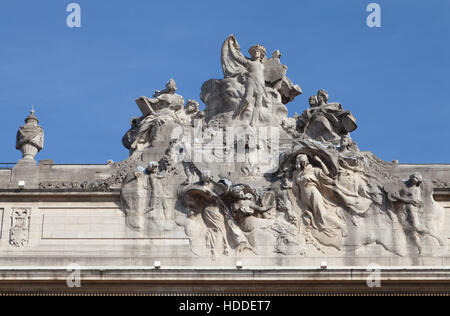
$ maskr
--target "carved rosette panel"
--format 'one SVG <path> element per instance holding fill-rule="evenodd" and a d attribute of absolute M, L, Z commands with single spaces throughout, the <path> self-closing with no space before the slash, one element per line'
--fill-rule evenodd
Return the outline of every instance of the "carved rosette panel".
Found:
<path fill-rule="evenodd" d="M 28 244 L 29 236 L 30 223 L 31 209 L 21 208 L 17 208 L 12 210 L 11 217 L 11 223 L 9 239 L 9 243 L 14 246 L 19 247 L 23 247 Z"/>

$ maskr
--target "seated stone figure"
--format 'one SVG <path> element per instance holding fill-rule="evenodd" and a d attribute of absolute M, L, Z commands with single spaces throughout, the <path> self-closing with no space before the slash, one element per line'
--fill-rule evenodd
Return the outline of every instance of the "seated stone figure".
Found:
<path fill-rule="evenodd" d="M 135 100 L 143 115 L 138 118 L 131 119 L 131 127 L 123 137 L 122 142 L 125 147 L 130 150 L 130 155 L 136 151 L 140 151 L 151 145 L 161 126 L 170 121 L 178 124 L 187 126 L 191 125 L 193 121 L 197 119 L 202 120 L 204 115 L 202 111 L 199 111 L 199 105 L 197 101 L 193 100 L 189 100 L 184 108 L 184 98 L 174 92 L 177 90 L 176 82 L 171 78 L 166 85 L 166 89 L 161 91 L 157 90 L 151 99 L 143 96 Z"/>
<path fill-rule="evenodd" d="M 122 142 L 125 147 L 130 150 L 130 154 L 143 149 L 149 145 L 153 140 L 155 138 L 159 128 L 163 123 L 164 121 L 162 117 L 154 115 L 149 115 L 144 117 L 138 118 L 133 118 L 130 123 L 131 127 L 123 137 Z"/>
<path fill-rule="evenodd" d="M 348 133 L 354 131 L 357 127 L 355 119 L 352 114 L 348 111 L 343 110 L 342 105 L 338 103 L 328 103 L 328 93 L 323 90 L 319 90 L 317 96 L 313 96 L 309 98 L 310 109 L 305 110 L 299 118 L 297 122 L 297 129 L 300 133 L 304 133 L 313 139 L 323 142 L 329 142 L 338 145 L 343 136 L 348 136 Z"/>
<path fill-rule="evenodd" d="M 183 97 L 175 93 L 177 90 L 176 82 L 171 78 L 166 84 L 166 89 L 159 91 L 160 90 L 155 91 L 154 96 L 153 94 L 154 100 L 143 96 L 139 99 L 145 99 L 151 106 L 154 111 L 159 111 L 165 109 L 170 109 L 176 111 L 183 108 L 184 102 Z"/>

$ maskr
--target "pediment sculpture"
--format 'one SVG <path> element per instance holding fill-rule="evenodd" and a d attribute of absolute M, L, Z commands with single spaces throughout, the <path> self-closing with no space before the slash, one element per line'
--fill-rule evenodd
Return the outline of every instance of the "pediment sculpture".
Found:
<path fill-rule="evenodd" d="M 200 111 L 200 102 L 177 96 L 175 80 L 170 79 L 165 90 L 155 92 L 153 99 L 142 97 L 136 101 L 143 115 L 132 120 L 130 129 L 123 138 L 123 144 L 130 152 L 129 164 L 132 168 L 123 179 L 121 198 L 129 229 L 152 234 L 178 232 L 189 239 L 193 255 L 210 257 L 215 260 L 222 257 L 248 256 L 306 257 L 326 254 L 332 256 L 363 255 L 366 248 L 371 245 L 381 247 L 386 255 L 402 257 L 428 254 L 439 255 L 447 245 L 442 235 L 445 211 L 433 198 L 433 178 L 427 178 L 411 169 L 407 175 L 398 172 L 395 164 L 383 161 L 370 152 L 361 151 L 350 135 L 357 127 L 355 117 L 339 103 L 328 101 L 328 93 L 322 89 L 309 99 L 309 107 L 300 115 L 288 117 L 286 103 L 296 102 L 302 90 L 287 77 L 287 67 L 281 63 L 281 52 L 275 51 L 269 59 L 262 45 L 253 45 L 249 50 L 250 57 L 244 57 L 235 36 L 231 35 L 222 43 L 221 60 L 224 78 L 207 80 L 201 88 L 200 98 L 204 103 L 204 111 Z M 264 170 L 260 169 L 262 162 L 252 162 L 254 152 L 276 161 L 276 168 Z M 264 127 L 278 131 L 261 135 Z M 252 137 L 257 133 L 260 137 L 255 141 Z M 253 141 L 257 150 L 251 151 Z"/>

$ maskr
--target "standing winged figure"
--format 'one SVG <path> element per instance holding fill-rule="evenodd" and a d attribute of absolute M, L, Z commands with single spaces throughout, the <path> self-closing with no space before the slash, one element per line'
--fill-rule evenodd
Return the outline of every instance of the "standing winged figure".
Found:
<path fill-rule="evenodd" d="M 283 104 L 289 103 L 298 95 L 302 93 L 301 88 L 293 83 L 286 75 L 288 67 L 280 63 L 281 52 L 277 50 L 273 53 L 271 58 L 266 58 L 266 49 L 261 45 L 257 44 L 252 46 L 249 50 L 250 58 L 245 57 L 240 51 L 240 47 L 234 35 L 230 35 L 223 43 L 221 61 L 224 75 L 224 79 L 233 79 L 244 85 L 245 91 L 239 105 L 233 115 L 233 119 L 238 119 L 253 126 L 268 122 L 268 118 L 272 115 L 278 116 L 287 111 Z M 262 111 L 263 107 L 267 108 Z"/>
<path fill-rule="evenodd" d="M 264 67 L 266 60 L 266 49 L 262 46 L 258 44 L 253 46 L 248 50 L 252 58 L 247 58 L 241 53 L 239 45 L 234 35 L 230 35 L 225 41 L 222 47 L 222 66 L 225 78 L 232 77 L 236 77 L 240 76 L 243 80 L 245 88 L 245 94 L 240 106 L 233 117 L 243 119 L 247 116 L 251 116 L 250 125 L 254 126 L 259 117 L 259 112 L 267 95 L 265 88 L 265 82 Z"/>

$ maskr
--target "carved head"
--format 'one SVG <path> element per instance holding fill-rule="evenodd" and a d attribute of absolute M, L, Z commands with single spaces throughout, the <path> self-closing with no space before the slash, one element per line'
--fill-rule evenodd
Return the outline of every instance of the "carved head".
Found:
<path fill-rule="evenodd" d="M 148 164 L 148 165 L 147 169 L 149 173 L 153 173 L 157 171 L 159 167 L 159 166 L 158 162 L 152 161 Z"/>
<path fill-rule="evenodd" d="M 212 178 L 211 171 L 209 170 L 205 170 L 201 172 L 201 175 L 200 180 L 203 184 L 207 184 L 211 182 Z"/>
<path fill-rule="evenodd" d="M 423 179 L 422 175 L 418 172 L 413 172 L 415 173 L 411 174 L 409 180 L 412 185 L 420 186 L 421 182 L 422 184 Z"/>
<path fill-rule="evenodd" d="M 306 167 L 309 163 L 309 160 L 307 155 L 305 154 L 301 154 L 296 157 L 296 169 L 302 169 Z"/>
<path fill-rule="evenodd" d="M 199 111 L 199 103 L 197 101 L 193 100 L 189 99 L 191 100 L 188 100 L 186 106 L 185 105 L 185 110 L 187 114 L 193 114 Z"/>
<path fill-rule="evenodd" d="M 324 105 L 328 103 L 328 93 L 324 90 L 320 89 L 317 94 L 318 103 L 319 107 L 320 105 Z"/>
<path fill-rule="evenodd" d="M 241 200 L 246 199 L 246 195 L 244 191 L 244 187 L 241 185 L 237 185 L 233 187 L 232 186 L 231 192 L 233 197 Z"/>
<path fill-rule="evenodd" d="M 317 107 L 318 105 L 318 100 L 316 95 L 312 95 L 314 96 L 310 96 L 309 101 L 309 103 L 310 107 Z"/>
<path fill-rule="evenodd" d="M 167 92 L 173 92 L 177 91 L 177 89 L 176 82 L 171 78 L 166 84 L 166 88 Z"/>
<path fill-rule="evenodd" d="M 353 141 L 352 141 L 350 137 L 346 135 L 342 136 L 342 137 L 340 141 L 340 146 L 342 149 L 346 148 L 351 145 Z"/>
<path fill-rule="evenodd" d="M 264 46 L 257 44 L 255 45 L 253 45 L 248 51 L 252 58 L 252 60 L 257 60 L 259 59 L 262 63 L 266 58 L 266 50 Z"/>
<path fill-rule="evenodd" d="M 254 198 L 254 196 L 252 194 L 248 193 L 247 192 L 244 196 L 244 199 L 247 200 L 253 200 Z"/>

